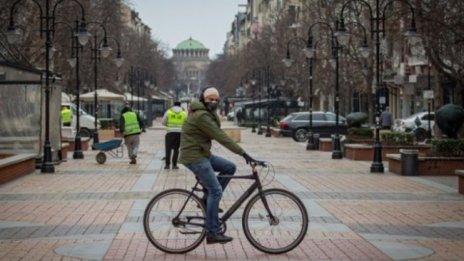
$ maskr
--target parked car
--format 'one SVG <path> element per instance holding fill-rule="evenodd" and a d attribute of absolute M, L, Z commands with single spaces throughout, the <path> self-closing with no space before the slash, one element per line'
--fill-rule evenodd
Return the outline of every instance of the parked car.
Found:
<path fill-rule="evenodd" d="M 423 141 L 428 137 L 429 123 L 430 120 L 430 125 L 432 129 L 432 136 L 433 134 L 433 127 L 435 123 L 434 120 L 434 112 L 430 112 L 430 116 L 426 110 L 425 112 L 420 112 L 403 119 L 399 119 L 395 121 L 395 125 L 393 129 L 396 131 L 409 132 L 413 131 L 418 141 Z"/>
<path fill-rule="evenodd" d="M 309 112 L 295 112 L 288 115 L 280 121 L 280 132 L 283 136 L 292 137 L 295 141 L 302 142 L 306 141 L 308 137 L 309 125 Z M 329 137 L 335 133 L 336 119 L 336 114 L 330 112 L 316 111 L 312 113 L 312 134 L 318 134 L 322 137 Z M 347 129 L 348 127 L 346 119 L 342 116 L 339 116 L 339 134 L 347 134 Z"/>

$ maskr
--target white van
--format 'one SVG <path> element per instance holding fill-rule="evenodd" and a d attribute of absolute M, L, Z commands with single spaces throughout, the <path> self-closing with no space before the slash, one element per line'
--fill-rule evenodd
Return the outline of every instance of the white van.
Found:
<path fill-rule="evenodd" d="M 80 136 L 83 137 L 92 137 L 93 134 L 95 130 L 95 117 L 89 114 L 80 108 L 79 107 L 80 114 L 79 118 L 80 128 Z M 76 113 L 77 107 L 74 103 L 66 102 L 62 102 L 61 105 L 62 109 L 65 106 L 69 106 L 73 113 L 72 126 L 71 124 L 72 129 L 76 129 L 76 124 L 77 118 Z M 98 119 L 97 124 L 98 129 L 102 128 L 101 127 L 100 120 L 99 121 Z"/>

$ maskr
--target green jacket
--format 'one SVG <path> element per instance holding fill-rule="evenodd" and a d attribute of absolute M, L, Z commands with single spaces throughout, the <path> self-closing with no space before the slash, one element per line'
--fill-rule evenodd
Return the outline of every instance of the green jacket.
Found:
<path fill-rule="evenodd" d="M 201 160 L 209 158 L 211 155 L 212 140 L 215 140 L 231 151 L 242 156 L 246 152 L 220 128 L 220 119 L 218 115 L 206 109 L 203 103 L 197 101 L 193 101 L 190 106 L 191 113 L 186 119 L 182 128 L 180 147 L 180 157 L 179 162 L 183 164 L 188 164 L 200 161 Z"/>

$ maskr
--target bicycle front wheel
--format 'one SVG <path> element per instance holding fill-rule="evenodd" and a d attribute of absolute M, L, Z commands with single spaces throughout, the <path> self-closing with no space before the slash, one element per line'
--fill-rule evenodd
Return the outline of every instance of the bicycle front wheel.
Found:
<path fill-rule="evenodd" d="M 255 195 L 251 198 L 244 211 L 242 219 L 243 230 L 248 241 L 255 247 L 261 251 L 271 254 L 279 254 L 288 252 L 298 246 L 304 238 L 307 232 L 308 226 L 308 215 L 305 207 L 301 200 L 294 194 L 285 190 L 278 189 L 263 190 L 263 195 L 274 218 L 272 219 L 264 204 L 260 194 Z"/>
<path fill-rule="evenodd" d="M 144 213 L 143 224 L 145 233 L 150 241 L 154 246 L 162 251 L 169 253 L 186 253 L 196 248 L 203 240 L 206 234 L 205 223 L 206 212 L 204 206 L 196 195 L 190 195 L 191 192 L 181 189 L 171 189 L 162 192 L 155 196 L 148 204 Z"/>

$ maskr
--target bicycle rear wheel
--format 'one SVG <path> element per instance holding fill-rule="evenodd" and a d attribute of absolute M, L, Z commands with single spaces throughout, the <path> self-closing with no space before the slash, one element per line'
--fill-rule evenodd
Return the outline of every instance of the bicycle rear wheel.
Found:
<path fill-rule="evenodd" d="M 196 248 L 203 240 L 206 234 L 205 223 L 206 212 L 204 206 L 196 195 L 191 195 L 190 199 L 188 199 L 191 192 L 183 189 L 171 189 L 162 192 L 155 196 L 148 204 L 144 213 L 143 224 L 145 233 L 150 241 L 154 246 L 162 251 L 169 253 L 186 253 Z"/>
<path fill-rule="evenodd" d="M 266 209 L 261 198 L 260 194 L 253 196 L 245 208 L 242 219 L 243 230 L 248 241 L 255 247 L 261 251 L 271 254 L 279 254 L 287 252 L 298 246 L 304 238 L 307 232 L 308 226 L 308 215 L 305 207 L 301 200 L 294 194 L 285 190 L 279 189 L 271 189 L 262 191 L 271 212 L 275 219 L 271 220 L 269 213 Z"/>

